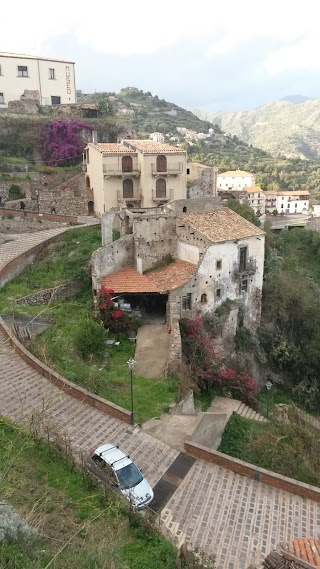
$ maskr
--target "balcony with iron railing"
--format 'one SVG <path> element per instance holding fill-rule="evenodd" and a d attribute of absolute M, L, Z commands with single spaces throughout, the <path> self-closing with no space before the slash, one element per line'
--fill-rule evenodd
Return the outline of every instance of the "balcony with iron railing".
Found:
<path fill-rule="evenodd" d="M 252 275 L 257 271 L 257 267 L 256 260 L 252 258 L 250 258 L 244 263 L 234 263 L 234 268 L 233 273 L 236 278 L 248 275 Z"/>
<path fill-rule="evenodd" d="M 167 164 L 166 169 L 165 171 L 159 171 L 157 170 L 157 166 L 156 162 L 151 164 L 152 174 L 153 176 L 157 176 L 162 177 L 160 176 L 174 175 L 178 175 L 182 173 L 183 171 L 183 165 L 182 161 L 177 163 L 171 163 Z"/>
<path fill-rule="evenodd" d="M 172 200 L 174 196 L 174 190 L 172 189 L 166 189 L 166 191 L 164 192 L 160 192 L 156 190 L 153 189 L 152 191 L 152 195 L 153 201 L 158 202 L 163 202 Z"/>
<path fill-rule="evenodd" d="M 105 177 L 115 176 L 124 177 L 139 177 L 140 175 L 140 171 L 138 170 L 138 166 L 134 165 L 133 166 L 132 170 L 128 169 L 123 170 L 122 167 L 121 162 L 120 164 L 116 162 L 114 163 L 103 164 L 103 173 Z"/>
<path fill-rule="evenodd" d="M 141 194 L 135 191 L 131 197 L 125 196 L 124 197 L 123 192 L 122 190 L 118 190 L 117 193 L 117 197 L 118 201 L 133 202 L 137 202 L 141 201 Z"/>

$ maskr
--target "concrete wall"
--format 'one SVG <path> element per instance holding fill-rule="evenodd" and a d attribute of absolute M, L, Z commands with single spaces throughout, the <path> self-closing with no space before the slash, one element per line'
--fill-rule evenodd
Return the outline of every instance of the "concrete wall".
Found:
<path fill-rule="evenodd" d="M 46 105 L 51 105 L 51 96 L 60 96 L 62 104 L 75 103 L 76 101 L 74 64 L 72 63 L 57 61 L 51 61 L 44 59 L 33 59 L 15 56 L 14 57 L 0 56 L 1 75 L 0 78 L 0 92 L 4 92 L 4 102 L 3 107 L 8 107 L 8 101 L 19 100 L 25 90 L 35 91 L 39 91 L 41 104 Z M 28 69 L 28 77 L 23 77 L 18 76 L 18 66 L 26 66 Z M 49 68 L 55 69 L 55 79 L 49 79 Z"/>
<path fill-rule="evenodd" d="M 194 443 L 199 444 L 212 449 L 217 449 L 219 446 L 221 441 L 221 437 L 225 427 L 228 417 L 226 414 L 210 413 L 203 413 L 201 421 L 198 424 L 191 436 L 191 441 Z"/>
<path fill-rule="evenodd" d="M 133 235 L 127 235 L 107 246 L 100 248 L 94 252 L 91 258 L 92 278 L 93 290 L 99 290 L 101 283 L 101 278 L 126 267 L 134 265 L 134 244 Z"/>
<path fill-rule="evenodd" d="M 186 199 L 186 154 L 179 153 L 175 154 L 172 153 L 168 154 L 164 153 L 167 159 L 167 163 L 168 173 L 153 173 L 155 166 L 158 154 L 152 155 L 145 155 L 140 152 L 138 154 L 138 159 L 141 171 L 140 184 L 141 192 L 142 196 L 141 207 L 152 207 L 156 204 L 153 198 L 153 194 L 156 190 L 156 182 L 158 178 L 163 178 L 166 180 L 167 196 L 168 198 L 172 197 L 172 199 Z M 169 174 L 170 170 L 178 166 L 181 164 L 182 172 L 178 174 Z"/>
<path fill-rule="evenodd" d="M 85 175 L 85 180 L 86 186 L 91 188 L 93 193 L 94 209 L 95 214 L 99 216 L 106 212 L 104 200 L 105 200 L 103 171 L 102 168 L 102 154 L 93 144 L 89 144 L 86 151 L 86 163 L 87 171 Z"/>
<path fill-rule="evenodd" d="M 104 214 L 101 219 L 102 244 L 102 246 L 110 245 L 113 241 L 113 228 L 116 214 L 114 213 L 107 213 L 109 214 Z"/>
<path fill-rule="evenodd" d="M 146 214 L 133 221 L 133 229 L 135 253 L 135 257 L 136 269 L 141 273 L 152 268 L 166 255 L 176 256 L 177 242 L 175 227 L 176 221 L 174 214 L 158 215 L 150 215 Z"/>

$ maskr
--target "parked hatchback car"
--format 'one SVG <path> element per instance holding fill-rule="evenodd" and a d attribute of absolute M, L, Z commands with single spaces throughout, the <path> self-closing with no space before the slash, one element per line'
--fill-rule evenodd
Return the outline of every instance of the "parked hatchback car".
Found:
<path fill-rule="evenodd" d="M 135 509 L 142 510 L 152 502 L 154 495 L 153 490 L 139 469 L 130 458 L 130 457 L 122 452 L 117 445 L 110 444 L 106 444 L 99 447 L 89 455 L 85 462 L 87 468 L 102 480 L 116 490 L 129 501 L 130 501 Z"/>

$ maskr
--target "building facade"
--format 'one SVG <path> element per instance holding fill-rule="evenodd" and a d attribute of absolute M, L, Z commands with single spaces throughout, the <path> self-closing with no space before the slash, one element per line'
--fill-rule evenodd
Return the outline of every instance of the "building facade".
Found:
<path fill-rule="evenodd" d="M 277 191 L 268 191 L 264 192 L 265 202 L 265 213 L 272 213 L 275 209 L 278 214 L 307 214 L 309 209 L 310 195 L 309 191 L 304 190 L 294 191 L 287 191 L 279 190 Z"/>
<path fill-rule="evenodd" d="M 263 190 L 259 187 L 247 187 L 243 190 L 246 192 L 246 200 L 248 204 L 253 210 L 256 215 L 263 215 L 265 212 L 265 196 Z"/>
<path fill-rule="evenodd" d="M 93 189 L 95 213 L 100 216 L 106 212 L 118 210 L 121 204 L 131 208 L 139 207 L 144 208 L 154 207 L 175 199 L 186 199 L 186 180 L 187 162 L 186 151 L 176 147 L 147 140 L 124 140 L 118 144 L 106 143 L 88 144 L 85 150 L 84 159 L 84 168 L 86 172 L 86 186 Z"/>
<path fill-rule="evenodd" d="M 39 92 L 39 101 L 41 105 L 71 104 L 76 102 L 75 69 L 75 64 L 70 62 L 35 56 L 4 53 L 0 53 L 0 108 L 7 108 L 9 102 L 19 100 L 25 91 Z"/>
<path fill-rule="evenodd" d="M 234 171 L 229 171 L 218 174 L 217 179 L 217 186 L 218 190 L 240 190 L 246 187 L 255 187 L 255 174 L 239 170 Z"/>

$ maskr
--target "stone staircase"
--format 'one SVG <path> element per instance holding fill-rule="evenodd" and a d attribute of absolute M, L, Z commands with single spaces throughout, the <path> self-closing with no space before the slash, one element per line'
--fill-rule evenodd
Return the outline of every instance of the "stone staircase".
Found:
<path fill-rule="evenodd" d="M 244 403 L 240 402 L 240 404 L 237 410 L 235 410 L 235 414 L 236 414 L 248 419 L 255 420 L 261 422 L 267 422 L 267 420 L 263 415 L 258 412 L 257 412 L 250 407 L 248 406 Z"/>

